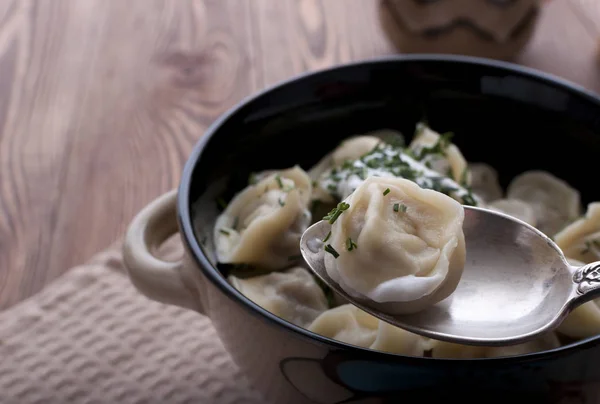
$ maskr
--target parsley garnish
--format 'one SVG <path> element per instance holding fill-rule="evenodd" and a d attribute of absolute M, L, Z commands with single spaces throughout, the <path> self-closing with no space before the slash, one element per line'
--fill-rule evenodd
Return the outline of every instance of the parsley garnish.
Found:
<path fill-rule="evenodd" d="M 401 212 L 406 212 L 407 210 L 407 206 L 403 204 L 400 207 Z"/>
<path fill-rule="evenodd" d="M 332 244 L 327 244 L 324 248 L 324 250 L 332 255 L 337 259 L 339 257 L 339 253 L 330 245 Z"/>
<path fill-rule="evenodd" d="M 329 231 L 325 238 L 324 237 L 323 242 L 327 242 L 328 240 L 331 236 L 331 231 Z"/>
<path fill-rule="evenodd" d="M 399 204 L 397 203 L 396 202 L 393 206 L 393 208 L 394 212 L 398 212 L 399 210 Z"/>
<path fill-rule="evenodd" d="M 390 191 L 391 193 L 390 188 L 387 188 L 383 193 L 384 196 L 390 193 Z"/>
<path fill-rule="evenodd" d="M 275 176 L 275 180 L 276 180 L 279 187 L 283 189 L 283 183 L 281 178 L 279 174 Z"/>
<path fill-rule="evenodd" d="M 357 245 L 349 236 L 348 239 L 346 241 L 346 247 L 348 251 L 353 251 L 351 250 L 357 249 Z"/>
<path fill-rule="evenodd" d="M 341 203 L 338 203 L 337 207 L 333 208 L 323 219 L 329 221 L 330 224 L 333 224 L 339 217 L 342 213 L 350 207 L 350 205 L 344 202 L 339 202 Z"/>
<path fill-rule="evenodd" d="M 460 185 L 464 187 L 466 187 L 468 186 L 467 182 L 468 178 L 468 169 L 469 168 L 465 167 L 461 175 L 460 181 Z"/>
<path fill-rule="evenodd" d="M 223 235 L 229 236 L 230 234 L 230 232 L 224 229 L 220 229 L 220 231 L 219 229 L 220 233 L 225 234 Z"/>

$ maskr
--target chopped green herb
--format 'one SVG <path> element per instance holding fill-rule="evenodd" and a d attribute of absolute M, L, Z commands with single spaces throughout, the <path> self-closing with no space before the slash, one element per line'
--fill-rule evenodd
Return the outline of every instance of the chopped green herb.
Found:
<path fill-rule="evenodd" d="M 400 211 L 402 212 L 406 212 L 407 210 L 407 206 L 403 204 L 400 207 Z"/>
<path fill-rule="evenodd" d="M 318 285 L 322 289 L 327 300 L 328 307 L 330 308 L 334 307 L 335 303 L 335 297 L 333 292 L 330 287 L 323 282 L 319 277 L 313 275 L 313 277 Z"/>
<path fill-rule="evenodd" d="M 348 239 L 346 241 L 346 247 L 348 251 L 353 251 L 351 250 L 357 249 L 357 245 L 349 236 Z"/>
<path fill-rule="evenodd" d="M 467 194 L 462 196 L 463 205 L 473 206 L 477 206 L 477 203 L 473 196 L 472 191 L 469 189 L 467 193 Z"/>
<path fill-rule="evenodd" d="M 334 184 L 328 184 L 327 189 L 333 192 L 335 192 L 337 190 L 337 186 Z"/>
<path fill-rule="evenodd" d="M 230 232 L 224 229 L 220 229 L 220 231 L 219 229 L 220 233 L 225 234 L 223 235 L 229 236 L 230 234 Z"/>
<path fill-rule="evenodd" d="M 312 187 L 316 187 L 318 186 L 318 182 L 314 180 L 313 180 L 311 184 L 312 184 Z"/>
<path fill-rule="evenodd" d="M 460 185 L 464 187 L 468 186 L 468 169 L 469 168 L 465 167 L 461 175 L 460 181 Z"/>
<path fill-rule="evenodd" d="M 398 212 L 399 210 L 399 203 L 395 203 L 393 206 L 393 208 L 394 212 Z"/>
<path fill-rule="evenodd" d="M 327 244 L 324 248 L 324 250 L 332 255 L 337 259 L 339 257 L 339 253 L 330 245 L 332 244 Z"/>
<path fill-rule="evenodd" d="M 226 209 L 227 205 L 223 198 L 219 197 L 215 199 L 217 200 L 216 201 L 220 208 L 221 207 L 222 209 Z"/>
<path fill-rule="evenodd" d="M 327 242 L 331 236 L 331 231 L 329 231 L 325 238 L 324 237 L 323 242 Z"/>
<path fill-rule="evenodd" d="M 337 207 L 333 208 L 323 219 L 329 221 L 330 224 L 333 224 L 339 217 L 342 213 L 350 207 L 350 205 L 344 202 L 339 202 L 341 203 L 338 203 Z"/>
<path fill-rule="evenodd" d="M 390 193 L 391 192 L 390 188 L 387 188 L 383 193 L 384 196 Z"/>
<path fill-rule="evenodd" d="M 283 183 L 281 178 L 279 174 L 275 176 L 275 179 L 279 187 L 283 189 Z"/>

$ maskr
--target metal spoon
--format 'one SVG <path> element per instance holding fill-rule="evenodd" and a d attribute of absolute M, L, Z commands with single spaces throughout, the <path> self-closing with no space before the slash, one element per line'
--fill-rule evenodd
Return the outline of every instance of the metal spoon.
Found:
<path fill-rule="evenodd" d="M 318 222 L 307 229 L 301 239 L 300 246 L 302 255 L 314 273 L 336 292 L 359 308 L 388 323 L 423 336 L 461 344 L 496 346 L 518 344 L 535 338 L 556 328 L 574 308 L 592 299 L 600 297 L 600 261 L 575 268 L 568 264 L 561 250 L 551 239 L 527 223 L 502 213 L 481 208 L 465 206 L 465 216 L 463 224 L 467 254 L 464 272 L 456 290 L 449 298 L 416 314 L 404 315 L 389 315 L 370 308 L 367 302 L 361 302 L 349 295 L 334 281 L 328 276 L 324 264 L 324 253 L 322 240 L 332 227 L 326 220 Z"/>

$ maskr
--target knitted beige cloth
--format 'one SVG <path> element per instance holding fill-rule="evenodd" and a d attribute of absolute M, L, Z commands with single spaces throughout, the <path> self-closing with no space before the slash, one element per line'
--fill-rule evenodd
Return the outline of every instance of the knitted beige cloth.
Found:
<path fill-rule="evenodd" d="M 222 346 L 209 319 L 191 311 L 156 303 L 139 294 L 130 283 L 124 272 L 119 248 L 115 247 L 96 256 L 88 264 L 72 269 L 37 295 L 5 311 L 0 313 L 0 404 L 134 403 L 138 404 L 155 403 L 264 403 L 260 396 L 250 388 Z"/>
<path fill-rule="evenodd" d="M 225 351 L 209 319 L 191 311 L 151 301 L 136 291 L 125 275 L 119 245 L 95 256 L 88 264 L 72 269 L 37 295 L 5 311 L 0 313 L 0 404 L 105 404 L 179 404 L 266 403 L 259 394 L 251 388 Z M 582 392 L 577 385 L 565 385 L 556 395 L 559 404 L 595 403 L 591 398 L 600 386 L 590 385 Z M 161 256 L 176 258 L 181 252 L 177 238 L 163 246 Z"/>

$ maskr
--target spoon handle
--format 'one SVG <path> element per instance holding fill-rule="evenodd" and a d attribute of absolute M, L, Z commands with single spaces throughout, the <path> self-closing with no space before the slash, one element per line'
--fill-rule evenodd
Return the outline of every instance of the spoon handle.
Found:
<path fill-rule="evenodd" d="M 576 286 L 577 297 L 575 299 L 581 303 L 600 297 L 600 260 L 583 266 L 575 270 L 572 279 Z"/>

